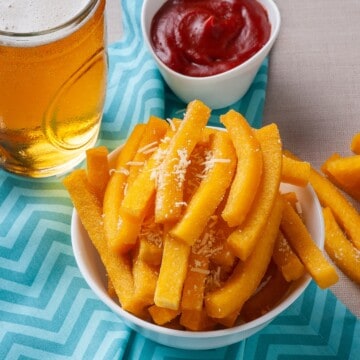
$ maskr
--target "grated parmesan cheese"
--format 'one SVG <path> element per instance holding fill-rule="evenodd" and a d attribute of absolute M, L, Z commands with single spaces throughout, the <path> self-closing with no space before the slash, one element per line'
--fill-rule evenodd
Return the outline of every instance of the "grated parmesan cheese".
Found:
<path fill-rule="evenodd" d="M 166 144 L 166 143 L 170 143 L 171 139 L 171 137 L 167 136 L 164 137 L 160 140 L 162 144 L 163 143 Z"/>
<path fill-rule="evenodd" d="M 206 229 L 203 234 L 195 243 L 192 248 L 192 253 L 202 255 L 206 257 L 210 257 L 214 255 L 218 252 L 222 250 L 222 246 L 214 247 L 214 245 L 219 234 L 216 233 L 215 226 L 218 220 L 217 216 L 212 216 L 209 220 Z"/>
<path fill-rule="evenodd" d="M 144 164 L 144 162 L 138 161 L 130 161 L 126 163 L 126 165 L 131 166 L 143 166 Z"/>
<path fill-rule="evenodd" d="M 153 142 L 148 144 L 144 146 L 139 149 L 138 148 L 138 153 L 146 153 L 144 152 L 151 148 L 156 147 L 158 144 L 158 142 L 156 141 Z"/>
<path fill-rule="evenodd" d="M 121 228 L 123 221 L 121 217 L 119 216 L 117 224 L 117 229 L 119 230 Z"/>
<path fill-rule="evenodd" d="M 153 217 L 149 221 L 143 224 L 139 235 L 140 238 L 143 238 L 149 242 L 160 248 L 163 246 L 163 230 L 160 224 L 156 224 Z"/>
<path fill-rule="evenodd" d="M 149 154 L 154 152 L 158 149 L 157 145 L 156 147 L 150 148 L 144 151 L 143 150 L 143 154 Z"/>
<path fill-rule="evenodd" d="M 175 202 L 175 207 L 180 207 L 185 206 L 185 208 L 188 204 L 186 203 L 188 202 L 182 201 L 178 202 Z"/>
<path fill-rule="evenodd" d="M 153 155 L 155 161 L 157 165 L 156 167 L 155 165 L 151 173 L 150 178 L 152 180 L 155 182 L 155 187 L 158 188 L 159 180 L 159 175 L 161 171 L 161 165 L 164 158 L 167 152 L 167 150 L 162 149 L 158 148 L 156 153 Z"/>
<path fill-rule="evenodd" d="M 295 204 L 296 210 L 298 213 L 298 214 L 302 214 L 302 207 L 300 202 L 298 200 Z"/>
<path fill-rule="evenodd" d="M 176 131 L 176 128 L 174 123 L 172 119 L 171 118 L 167 118 L 166 120 L 169 124 L 170 127 L 172 131 Z"/>
<path fill-rule="evenodd" d="M 209 171 L 214 167 L 215 163 L 230 163 L 230 159 L 222 158 L 214 158 L 213 152 L 211 150 L 207 150 L 205 156 L 205 160 L 202 165 L 204 165 L 204 169 L 202 173 L 198 175 L 201 178 L 205 178 Z"/>
<path fill-rule="evenodd" d="M 186 171 L 191 162 L 190 158 L 188 161 L 188 154 L 187 149 L 178 149 L 177 152 L 179 159 L 178 163 L 174 165 L 174 170 L 173 172 L 176 176 L 176 182 L 178 187 L 182 187 L 183 184 L 185 180 Z"/>
<path fill-rule="evenodd" d="M 203 269 L 196 267 L 192 267 L 191 266 L 190 271 L 199 273 L 200 274 L 209 275 L 210 273 L 210 271 L 205 269 Z"/>
<path fill-rule="evenodd" d="M 129 170 L 123 167 L 122 167 L 118 169 L 111 169 L 109 170 L 109 174 L 112 175 L 114 173 L 118 173 L 123 174 L 127 176 L 128 176 L 130 172 L 129 171 Z"/>
<path fill-rule="evenodd" d="M 125 184 L 123 192 L 124 196 L 127 194 L 128 189 L 128 185 L 129 185 L 127 181 L 126 184 Z"/>
<path fill-rule="evenodd" d="M 217 288 L 221 287 L 221 268 L 222 267 L 218 266 L 215 268 L 210 270 L 209 274 L 206 279 L 206 286 L 210 291 Z"/>

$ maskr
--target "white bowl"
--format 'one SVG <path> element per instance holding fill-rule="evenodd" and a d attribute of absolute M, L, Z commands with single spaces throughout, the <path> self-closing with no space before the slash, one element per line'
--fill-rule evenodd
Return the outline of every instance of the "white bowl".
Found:
<path fill-rule="evenodd" d="M 272 310 L 266 314 L 250 322 L 227 329 L 196 332 L 170 329 L 147 322 L 123 310 L 120 305 L 107 294 L 107 282 L 105 269 L 87 233 L 83 227 L 75 209 L 72 216 L 71 233 L 73 250 L 75 258 L 81 273 L 90 287 L 104 304 L 105 304 L 131 328 L 147 338 L 164 345 L 183 349 L 200 350 L 223 347 L 240 341 L 256 333 L 267 325 L 294 302 L 305 290 L 311 280 L 310 276 L 306 275 L 292 284 L 282 301 Z M 314 191 L 311 186 L 302 188 L 286 184 L 281 184 L 281 191 L 295 191 L 300 202 L 306 226 L 319 248 L 323 250 L 324 242 L 324 226 L 321 207 Z"/>
<path fill-rule="evenodd" d="M 222 108 L 230 105 L 234 103 L 244 96 L 254 79 L 261 65 L 271 49 L 279 33 L 281 19 L 279 11 L 273 0 L 257 0 L 267 11 L 271 27 L 271 33 L 268 42 L 253 56 L 250 59 L 234 68 L 222 73 L 216 75 L 204 77 L 195 77 L 183 75 L 171 69 L 162 62 L 155 53 L 150 42 L 150 28 L 153 17 L 166 0 L 144 0 L 141 17 L 141 24 L 144 40 L 149 50 L 156 62 L 160 72 L 167 84 L 178 97 L 183 101 L 187 103 L 195 99 L 201 100 L 214 109 Z"/>

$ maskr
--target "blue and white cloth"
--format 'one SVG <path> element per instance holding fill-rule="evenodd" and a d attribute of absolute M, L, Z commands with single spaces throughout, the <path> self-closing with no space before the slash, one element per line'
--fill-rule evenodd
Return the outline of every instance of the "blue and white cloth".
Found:
<path fill-rule="evenodd" d="M 248 359 L 358 359 L 360 352 L 360 323 L 329 290 L 321 290 L 312 282 L 301 298 L 262 331 L 240 343 L 219 349 L 203 351 L 188 351 L 165 347 L 148 340 L 131 330 L 95 296 L 82 277 L 77 267 L 71 247 L 70 228 L 72 205 L 68 195 L 59 178 L 43 180 L 22 178 L 0 170 L 0 359 L 12 360 L 19 359 L 59 360 L 72 359 L 168 359 Z M 125 36 L 123 40 L 110 46 L 108 50 L 110 67 L 107 98 L 99 143 L 114 149 L 129 134 L 135 123 L 146 122 L 150 114 L 165 117 L 183 113 L 185 106 L 171 92 L 164 83 L 143 43 L 140 28 L 140 10 L 143 0 L 122 0 L 123 21 Z M 261 126 L 266 89 L 268 64 L 266 59 L 246 96 L 231 107 L 242 113 L 255 128 Z M 218 124 L 217 115 L 227 109 L 213 112 L 211 125 Z"/>

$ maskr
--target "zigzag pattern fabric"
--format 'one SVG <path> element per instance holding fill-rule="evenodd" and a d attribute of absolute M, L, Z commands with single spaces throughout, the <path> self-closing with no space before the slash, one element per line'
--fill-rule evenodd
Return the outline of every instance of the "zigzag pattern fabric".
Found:
<path fill-rule="evenodd" d="M 72 205 L 59 177 L 45 180 L 20 178 L 0 170 L 0 359 L 54 359 L 58 360 L 75 359 L 243 359 L 356 359 L 360 351 L 359 337 L 360 323 L 334 296 L 330 291 L 321 291 L 312 283 L 302 297 L 264 330 L 243 342 L 221 349 L 193 352 L 164 347 L 148 340 L 131 330 L 94 295 L 79 272 L 71 249 L 70 228 Z M 165 117 L 183 113 L 185 107 L 164 84 L 143 44 L 140 29 L 140 10 L 143 0 L 122 0 L 122 6 L 125 37 L 121 42 L 111 45 L 108 51 L 110 68 L 107 99 L 99 143 L 114 149 L 129 134 L 135 123 L 146 122 L 150 114 Z M 268 64 L 266 59 L 251 88 L 244 98 L 232 107 L 243 113 L 254 127 L 260 127 L 266 90 Z M 213 113 L 211 125 L 217 124 L 217 112 Z"/>

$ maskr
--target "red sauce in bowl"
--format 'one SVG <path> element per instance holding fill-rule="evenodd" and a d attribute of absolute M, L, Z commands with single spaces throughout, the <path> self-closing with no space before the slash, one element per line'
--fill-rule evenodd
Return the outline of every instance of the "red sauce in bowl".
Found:
<path fill-rule="evenodd" d="M 151 27 L 151 38 L 153 49 L 162 62 L 175 71 L 185 75 L 203 77 L 218 74 L 240 65 L 251 57 L 263 47 L 270 37 L 271 27 L 266 11 L 260 3 L 255 0 L 167 0 L 155 15 Z"/>

